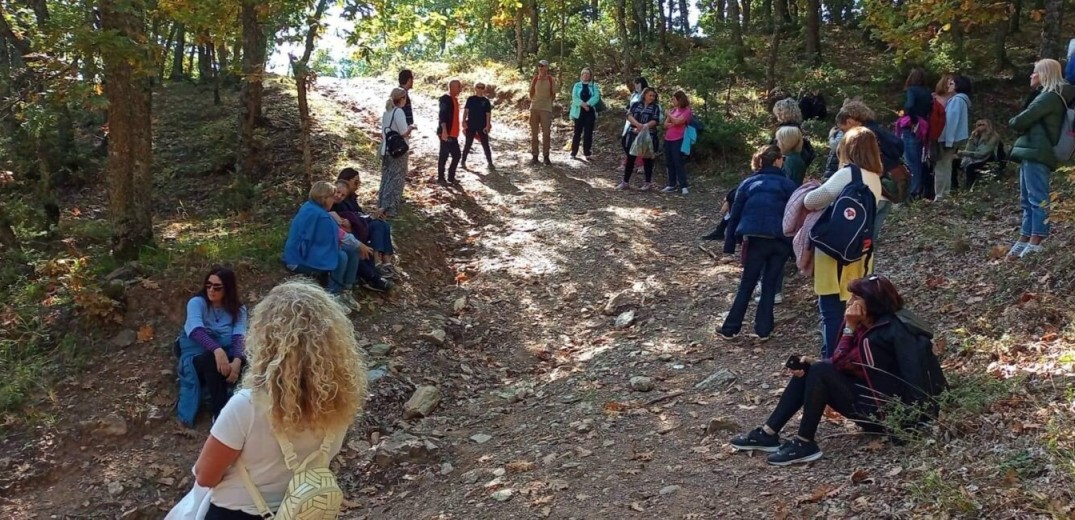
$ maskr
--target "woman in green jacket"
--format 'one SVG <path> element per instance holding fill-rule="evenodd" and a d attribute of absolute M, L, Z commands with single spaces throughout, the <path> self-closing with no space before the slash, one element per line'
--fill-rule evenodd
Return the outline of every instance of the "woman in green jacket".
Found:
<path fill-rule="evenodd" d="M 588 68 L 583 68 L 580 74 L 580 81 L 575 84 L 572 90 L 572 99 L 570 111 L 570 116 L 574 123 L 574 130 L 571 147 L 571 158 L 576 160 L 579 147 L 580 138 L 582 138 L 584 156 L 588 161 L 592 154 L 593 133 L 597 116 L 596 107 L 601 100 L 600 88 L 592 79 L 592 71 Z"/>
<path fill-rule="evenodd" d="M 775 140 L 784 158 L 783 169 L 787 177 L 791 180 L 799 187 L 802 183 L 806 174 L 807 165 L 802 156 L 804 141 L 802 133 L 798 127 L 792 126 L 783 126 L 778 128 L 775 134 Z"/>
<path fill-rule="evenodd" d="M 1012 158 L 1020 161 L 1020 189 L 1023 214 L 1020 236 L 1009 252 L 1009 257 L 1024 257 L 1043 250 L 1042 241 L 1048 236 L 1049 228 L 1048 220 L 1049 210 L 1050 177 L 1058 162 L 1052 147 L 1058 143 L 1067 105 L 1075 98 L 1075 88 L 1065 82 L 1059 62 L 1051 59 L 1044 59 L 1035 63 L 1030 79 L 1030 86 L 1040 91 L 1023 111 L 1009 121 L 1010 128 L 1019 134 L 1011 153 Z"/>

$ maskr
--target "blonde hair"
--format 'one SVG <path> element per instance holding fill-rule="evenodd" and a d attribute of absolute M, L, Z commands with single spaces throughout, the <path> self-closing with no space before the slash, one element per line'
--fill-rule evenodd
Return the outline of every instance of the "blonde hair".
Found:
<path fill-rule="evenodd" d="M 859 123 L 864 124 L 875 119 L 875 113 L 866 105 L 861 101 L 855 100 L 851 100 L 844 103 L 837 115 L 836 120 L 839 125 L 844 125 L 848 119 L 853 119 Z"/>
<path fill-rule="evenodd" d="M 1059 93 L 1062 87 L 1065 83 L 1061 66 L 1057 60 L 1051 59 L 1042 59 L 1035 63 L 1033 71 L 1037 74 L 1039 83 L 1040 83 L 1044 92 L 1055 92 Z"/>
<path fill-rule="evenodd" d="M 837 152 L 840 165 L 845 166 L 849 164 L 855 164 L 863 170 L 869 171 L 879 175 L 884 173 L 877 136 L 867 128 L 860 126 L 848 130 L 840 141 Z"/>
<path fill-rule="evenodd" d="M 308 431 L 322 433 L 345 429 L 363 408 L 367 387 L 365 364 L 360 354 L 352 323 L 347 318 L 342 307 L 321 288 L 305 281 L 290 281 L 274 287 L 253 310 L 245 343 L 249 367 L 243 379 L 243 387 L 251 389 L 255 404 L 267 411 L 273 430 L 281 434 Z"/>
<path fill-rule="evenodd" d="M 308 195 L 309 200 L 319 204 L 328 196 L 334 195 L 335 191 L 335 184 L 325 181 L 318 181 L 312 185 Z"/>
<path fill-rule="evenodd" d="M 785 123 L 794 123 L 798 124 L 802 122 L 803 117 L 797 101 L 793 98 L 789 97 L 778 101 L 774 104 L 772 112 L 778 124 Z"/>
<path fill-rule="evenodd" d="M 980 139 L 988 139 L 996 135 L 992 123 L 987 119 L 980 119 L 974 124 L 974 129 L 971 133 L 971 138 Z M 979 125 L 982 125 L 983 129 L 979 129 Z"/>
<path fill-rule="evenodd" d="M 391 91 L 389 99 L 386 104 L 386 110 L 391 110 L 395 107 L 395 103 L 407 96 L 406 90 L 401 87 L 396 87 Z"/>
<path fill-rule="evenodd" d="M 775 138 L 782 154 L 787 154 L 791 152 L 801 152 L 803 147 L 803 138 L 801 130 L 794 126 L 783 126 L 778 128 L 775 134 Z"/>

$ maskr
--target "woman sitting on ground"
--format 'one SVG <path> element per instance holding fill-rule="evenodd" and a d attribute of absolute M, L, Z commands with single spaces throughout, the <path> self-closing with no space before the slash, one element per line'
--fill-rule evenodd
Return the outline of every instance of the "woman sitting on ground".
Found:
<path fill-rule="evenodd" d="M 217 266 L 211 269 L 205 278 L 202 289 L 187 302 L 184 328 L 178 339 L 179 353 L 178 374 L 181 382 L 177 410 L 178 420 L 187 427 L 193 427 L 204 390 L 209 393 L 212 418 L 216 419 L 227 403 L 243 369 L 245 357 L 244 343 L 247 327 L 247 311 L 239 296 L 235 273 L 229 269 Z"/>
<path fill-rule="evenodd" d="M 340 247 L 340 228 L 337 222 L 328 212 L 334 201 L 336 189 L 332 182 L 318 181 L 311 187 L 308 201 L 302 205 L 291 223 L 284 248 L 283 261 L 287 269 L 294 273 L 310 276 L 327 286 L 328 291 L 335 296 L 348 308 L 354 308 L 357 304 L 348 293 L 356 282 L 358 272 L 359 252 L 346 250 Z"/>
<path fill-rule="evenodd" d="M 850 286 L 852 296 L 845 313 L 840 342 L 834 357 L 826 362 L 793 355 L 786 366 L 792 375 L 774 411 L 763 425 L 745 434 L 734 437 L 729 443 L 737 450 L 757 450 L 771 453 L 767 459 L 770 464 L 783 466 L 817 460 L 823 454 L 814 439 L 826 405 L 872 432 L 885 431 L 878 421 L 884 419 L 885 406 L 898 402 L 910 406 L 923 405 L 927 415 L 937 413 L 931 398 L 945 388 L 944 376 L 931 348 L 932 331 L 904 309 L 904 301 L 887 277 L 875 275 L 853 281 Z M 796 436 L 781 445 L 779 431 L 801 410 L 802 416 Z"/>
<path fill-rule="evenodd" d="M 336 181 L 337 193 L 331 211 L 339 224 L 344 225 L 342 221 L 347 221 L 351 231 L 362 242 L 372 248 L 376 265 L 382 275 L 386 277 L 395 276 L 394 253 L 390 223 L 386 219 L 386 212 L 379 208 L 367 214 L 358 202 L 357 192 L 361 184 L 360 174 L 356 169 L 348 167 L 341 171 Z"/>
<path fill-rule="evenodd" d="M 196 484 L 213 489 L 206 519 L 258 519 L 263 515 L 245 486 L 241 468 L 245 470 L 269 510 L 277 511 L 296 465 L 319 450 L 324 455 L 314 461 L 325 467 L 340 450 L 347 429 L 363 406 L 366 394 L 366 369 L 355 338 L 353 326 L 341 309 L 322 289 L 304 282 L 292 281 L 275 287 L 253 310 L 247 344 L 249 368 L 242 382 L 243 387 L 226 406 L 214 425 L 194 467 Z M 291 444 L 295 461 L 286 460 L 280 444 Z"/>
<path fill-rule="evenodd" d="M 961 159 L 961 167 L 966 175 L 965 188 L 971 189 L 977 181 L 982 170 L 996 160 L 997 149 L 1000 141 L 999 136 L 993 129 L 992 123 L 986 119 L 977 121 L 965 148 L 959 151 L 958 155 Z"/>

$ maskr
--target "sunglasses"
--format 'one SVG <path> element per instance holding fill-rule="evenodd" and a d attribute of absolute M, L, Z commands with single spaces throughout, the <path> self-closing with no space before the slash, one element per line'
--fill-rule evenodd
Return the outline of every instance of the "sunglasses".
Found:
<path fill-rule="evenodd" d="M 221 291 L 224 289 L 224 285 L 222 284 L 206 283 L 205 287 L 207 290 L 216 291 Z"/>

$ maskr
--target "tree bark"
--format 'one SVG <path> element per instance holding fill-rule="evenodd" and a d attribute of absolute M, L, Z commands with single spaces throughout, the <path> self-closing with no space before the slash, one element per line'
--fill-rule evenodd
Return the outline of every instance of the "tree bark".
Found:
<path fill-rule="evenodd" d="M 266 37 L 257 12 L 258 0 L 243 0 L 241 8 L 242 30 L 243 77 L 240 97 L 241 101 L 237 172 L 245 180 L 253 181 L 260 177 L 258 156 L 260 145 L 256 139 L 255 130 L 262 114 L 263 79 L 267 49 Z"/>
<path fill-rule="evenodd" d="M 775 16 L 780 24 L 782 25 L 782 30 L 786 30 L 794 24 L 789 11 L 789 0 L 774 0 L 774 6 Z"/>
<path fill-rule="evenodd" d="M 619 43 L 623 52 L 623 64 L 622 73 L 626 76 L 630 74 L 631 70 L 632 48 L 627 27 L 627 0 L 617 0 L 615 4 L 615 15 L 619 38 Z"/>
<path fill-rule="evenodd" d="M 744 47 L 741 20 L 739 9 L 739 4 L 738 0 L 728 0 L 728 22 L 731 26 L 732 43 L 733 51 L 736 62 L 741 64 L 744 59 Z"/>
<path fill-rule="evenodd" d="M 528 44 L 528 51 L 530 55 L 537 55 L 539 52 L 540 17 L 539 8 L 539 4 L 537 0 L 530 0 L 529 8 L 530 12 L 530 30 Z"/>
<path fill-rule="evenodd" d="M 771 33 L 775 24 L 773 12 L 773 0 L 762 0 L 762 6 L 764 26 Z"/>
<path fill-rule="evenodd" d="M 521 7 L 516 9 L 515 20 L 515 39 L 517 66 L 523 71 L 526 53 L 524 23 L 523 18 L 524 12 Z"/>
<path fill-rule="evenodd" d="M 321 25 L 321 20 L 328 6 L 329 0 L 319 0 L 313 15 L 309 20 L 309 25 L 305 38 L 304 52 L 301 58 L 297 60 L 291 57 L 292 68 L 295 73 L 295 78 L 297 87 L 301 134 L 301 143 L 305 176 L 308 186 L 314 182 L 312 152 L 310 141 L 312 121 L 309 113 L 308 96 L 308 90 L 312 76 L 308 66 Z"/>
<path fill-rule="evenodd" d="M 1006 21 L 997 22 L 994 32 L 993 42 L 994 66 L 994 70 L 998 73 L 1005 70 L 1012 65 L 1006 53 L 1006 47 L 1009 30 L 1009 23 Z"/>
<path fill-rule="evenodd" d="M 178 24 L 177 34 L 175 39 L 170 80 L 177 81 L 183 79 L 183 63 L 186 38 L 186 32 L 184 24 Z"/>
<path fill-rule="evenodd" d="M 717 21 L 722 23 L 725 22 L 728 17 L 726 12 L 727 6 L 727 0 L 716 0 L 715 6 Z"/>
<path fill-rule="evenodd" d="M 806 35 L 805 33 L 807 60 L 810 64 L 815 67 L 820 65 L 822 57 L 820 35 L 820 9 L 819 0 L 807 0 L 806 13 Z"/>
<path fill-rule="evenodd" d="M 1040 59 L 1046 58 L 1061 59 L 1063 52 L 1061 49 L 1061 33 L 1062 11 L 1063 0 L 1044 0 L 1044 15 L 1042 21 L 1041 37 L 1038 55 Z"/>
<path fill-rule="evenodd" d="M 687 0 L 679 0 L 679 5 L 680 27 L 683 35 L 690 35 L 692 31 L 689 18 L 689 12 Z"/>
<path fill-rule="evenodd" d="M 775 23 L 772 32 L 766 71 L 766 92 L 771 93 L 776 86 L 776 67 L 779 55 L 779 48 L 781 41 L 782 28 L 780 23 Z"/>
<path fill-rule="evenodd" d="M 1009 34 L 1017 34 L 1020 30 L 1020 19 L 1022 14 L 1023 0 L 1015 0 L 1011 3 L 1009 21 L 1010 21 Z"/>
<path fill-rule="evenodd" d="M 148 51 L 145 45 L 145 3 L 141 0 L 127 0 L 121 7 L 116 0 L 99 0 L 102 29 L 129 43 L 121 47 L 102 52 L 106 80 L 104 88 L 109 104 L 109 135 L 107 169 L 109 197 L 109 210 L 112 227 L 112 256 L 118 260 L 124 261 L 137 259 L 142 247 L 150 244 L 153 238 L 152 219 L 152 149 L 151 120 L 152 104 L 151 81 L 144 71 L 152 69 Z"/>
<path fill-rule="evenodd" d="M 749 28 L 751 21 L 752 8 L 751 5 L 751 0 L 742 0 L 740 8 L 742 19 L 742 27 L 745 29 Z"/>
<path fill-rule="evenodd" d="M 208 42 L 208 36 L 204 34 L 199 36 L 200 43 L 196 45 L 198 58 L 197 65 L 199 76 L 199 83 L 203 85 L 210 84 L 213 78 L 212 67 L 213 69 L 212 58 L 212 44 Z"/>

